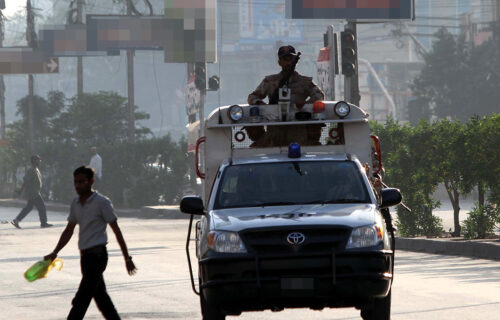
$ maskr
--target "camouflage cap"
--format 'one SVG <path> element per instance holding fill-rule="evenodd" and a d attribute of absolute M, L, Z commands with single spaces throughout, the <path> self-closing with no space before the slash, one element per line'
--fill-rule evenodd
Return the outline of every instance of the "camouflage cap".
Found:
<path fill-rule="evenodd" d="M 294 47 L 290 45 L 285 45 L 287 46 L 281 46 L 278 51 L 278 57 L 280 58 L 287 55 L 291 55 L 295 56 L 296 55 L 296 51 Z"/>

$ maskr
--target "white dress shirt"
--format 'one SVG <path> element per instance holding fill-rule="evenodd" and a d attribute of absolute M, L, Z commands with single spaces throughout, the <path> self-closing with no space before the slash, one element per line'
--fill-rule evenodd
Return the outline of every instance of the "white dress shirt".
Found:
<path fill-rule="evenodd" d="M 90 160 L 89 167 L 92 167 L 90 168 L 94 169 L 96 175 L 100 180 L 102 177 L 102 159 L 98 154 L 94 154 Z"/>

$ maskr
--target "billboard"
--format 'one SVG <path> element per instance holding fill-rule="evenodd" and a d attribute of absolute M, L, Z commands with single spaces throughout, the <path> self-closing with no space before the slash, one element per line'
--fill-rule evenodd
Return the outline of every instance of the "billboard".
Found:
<path fill-rule="evenodd" d="M 88 56 L 100 56 L 107 55 L 107 51 L 87 51 L 87 30 L 85 25 L 81 24 L 73 24 L 69 25 L 47 25 L 40 27 L 39 34 L 38 48 L 48 56 L 55 57 L 65 57 Z"/>
<path fill-rule="evenodd" d="M 286 17 L 292 19 L 337 19 L 354 20 L 373 21 L 402 20 L 414 20 L 414 0 L 286 0 Z"/>
<path fill-rule="evenodd" d="M 0 48 L 0 74 L 29 74 L 52 73 L 59 73 L 59 63 L 58 58 L 49 58 L 40 51 L 33 51 L 33 49 L 28 47 L 12 47 Z"/>
<path fill-rule="evenodd" d="M 303 40 L 302 26 L 302 22 L 288 19 L 285 19 L 285 15 L 286 9 L 284 0 L 269 0 L 265 1 L 259 0 L 239 0 L 239 26 L 240 42 L 245 43 L 273 43 L 279 40 L 285 41 L 288 43 L 295 42 L 299 42 Z"/>
<path fill-rule="evenodd" d="M 165 0 L 165 19 L 167 23 L 171 27 L 165 35 L 164 42 L 165 62 L 216 62 L 217 53 L 216 32 L 217 27 L 216 0 Z"/>
<path fill-rule="evenodd" d="M 131 16 L 109 15 L 87 15 L 87 25 L 86 46 L 88 51 L 112 51 L 129 49 L 136 50 L 163 50 L 168 34 L 174 31 L 178 26 L 170 24 L 163 16 Z"/>

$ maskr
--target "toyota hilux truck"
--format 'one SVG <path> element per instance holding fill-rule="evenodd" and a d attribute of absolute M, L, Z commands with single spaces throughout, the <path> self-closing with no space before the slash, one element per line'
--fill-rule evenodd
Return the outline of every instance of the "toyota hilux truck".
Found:
<path fill-rule="evenodd" d="M 182 212 L 191 215 L 186 246 L 193 290 L 200 296 L 201 312 L 204 320 L 224 319 L 228 315 L 238 315 L 243 312 L 267 310 L 278 311 L 288 308 L 308 308 L 316 310 L 327 308 L 353 307 L 360 310 L 361 318 L 367 320 L 390 320 L 391 292 L 394 267 L 394 230 L 388 208 L 400 203 L 401 195 L 398 189 L 381 187 L 380 173 L 382 162 L 378 138 L 370 135 L 368 116 L 361 108 L 343 101 L 320 101 L 313 104 L 307 104 L 300 109 L 289 105 L 236 105 L 220 107 L 210 114 L 204 123 L 204 135 L 196 143 L 196 172 L 203 181 L 202 196 L 185 196 L 179 205 Z M 197 277 L 193 273 L 189 244 L 193 228 L 195 233 L 195 249 L 198 262 Z M 193 227 L 194 216 L 199 217 Z"/>

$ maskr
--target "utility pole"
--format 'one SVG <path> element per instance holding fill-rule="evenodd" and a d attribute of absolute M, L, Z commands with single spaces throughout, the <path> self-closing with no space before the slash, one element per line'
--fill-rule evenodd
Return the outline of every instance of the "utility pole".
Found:
<path fill-rule="evenodd" d="M 83 95 L 83 57 L 78 55 L 77 60 L 77 94 L 78 98 L 82 93 Z M 83 23 L 82 19 L 82 15 L 83 15 L 82 9 L 84 2 L 84 0 L 77 0 L 77 18 L 76 22 L 77 24 L 81 24 Z"/>
<path fill-rule="evenodd" d="M 337 38 L 333 25 L 329 25 L 326 32 L 325 37 L 326 37 L 324 45 L 330 49 L 328 75 L 329 80 L 328 83 L 329 88 L 323 88 L 327 90 L 325 93 L 329 91 L 330 92 L 329 96 L 327 93 L 326 100 L 335 100 L 335 78 L 338 73 L 338 61 L 337 56 L 338 58 Z"/>
<path fill-rule="evenodd" d="M 134 96 L 134 50 L 126 50 L 127 62 L 127 80 L 128 102 L 128 138 L 130 142 L 134 142 L 135 138 L 135 129 Z M 127 15 L 132 15 L 132 7 L 131 0 L 126 0 L 127 8 Z"/>
<path fill-rule="evenodd" d="M 206 72 L 206 62 L 194 62 L 195 80 L 195 84 L 196 88 L 200 91 L 200 107 L 199 111 L 200 129 L 200 137 L 204 135 L 204 113 L 206 93 L 207 89 Z"/>
<path fill-rule="evenodd" d="M 28 98 L 28 126 L 29 146 L 29 150 L 32 155 L 34 152 L 34 89 L 34 78 L 32 74 L 28 74 L 28 87 L 29 91 Z M 33 9 L 31 5 L 31 0 L 27 0 L 26 8 L 27 12 L 26 18 L 27 18 L 26 38 L 29 47 L 36 49 L 37 47 L 37 37 L 35 32 L 34 17 Z"/>
<path fill-rule="evenodd" d="M 5 139 L 6 135 L 6 131 L 5 110 L 5 84 L 3 75 L 0 75 L 0 137 L 1 139 Z M 3 47 L 4 33 L 4 19 L 3 14 L 0 10 L 0 48 Z M 4 1 L 0 1 L 0 9 L 5 9 L 5 3 Z"/>

